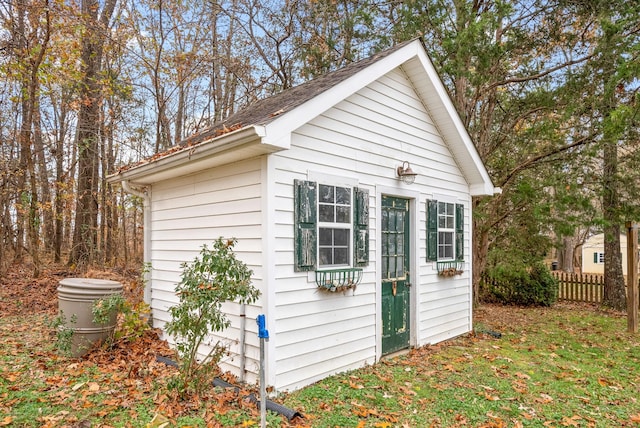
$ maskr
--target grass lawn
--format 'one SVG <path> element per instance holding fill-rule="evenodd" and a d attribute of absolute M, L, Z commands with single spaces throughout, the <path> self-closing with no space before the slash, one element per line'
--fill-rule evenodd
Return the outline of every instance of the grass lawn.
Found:
<path fill-rule="evenodd" d="M 486 305 L 475 312 L 476 332 L 437 345 L 425 347 L 362 369 L 332 377 L 304 389 L 277 397 L 274 401 L 304 414 L 304 419 L 288 421 L 278 414 L 269 414 L 268 426 L 332 427 L 640 427 L 640 336 L 626 333 L 626 319 L 623 314 L 599 311 L 595 306 L 561 304 L 553 308 L 520 308 Z M 171 351 L 150 332 L 134 342 L 122 342 L 107 350 L 97 350 L 81 360 L 62 357 L 54 349 L 54 333 L 47 320 L 53 318 L 51 308 L 40 312 L 34 308 L 11 314 L 5 308 L 0 319 L 0 426 L 33 427 L 260 426 L 259 415 L 254 405 L 243 399 L 252 391 L 212 388 L 209 394 L 182 402 L 166 388 L 174 369 L 156 360 L 157 355 L 172 356 Z M 7 297 L 0 294 L 0 310 Z M 499 339 L 486 331 L 501 332 Z"/>
<path fill-rule="evenodd" d="M 306 414 L 311 427 L 456 427 L 460 426 L 479 427 L 609 427 L 640 426 L 640 336 L 626 333 L 626 319 L 621 314 L 600 312 L 593 306 L 559 305 L 554 308 L 523 308 L 486 306 L 476 311 L 476 331 L 496 331 L 502 333 L 501 339 L 481 332 L 413 351 L 406 355 L 382 362 L 374 366 L 330 378 L 286 397 L 283 403 Z"/>

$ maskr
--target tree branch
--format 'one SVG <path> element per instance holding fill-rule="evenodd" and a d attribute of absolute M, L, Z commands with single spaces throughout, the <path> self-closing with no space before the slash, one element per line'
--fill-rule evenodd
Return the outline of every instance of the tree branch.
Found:
<path fill-rule="evenodd" d="M 590 134 L 568 145 L 557 148 L 530 158 L 513 169 L 505 178 L 501 183 L 500 187 L 505 187 L 514 177 L 518 173 L 526 169 L 547 158 L 569 150 L 573 148 L 581 146 L 591 141 L 595 134 Z"/>

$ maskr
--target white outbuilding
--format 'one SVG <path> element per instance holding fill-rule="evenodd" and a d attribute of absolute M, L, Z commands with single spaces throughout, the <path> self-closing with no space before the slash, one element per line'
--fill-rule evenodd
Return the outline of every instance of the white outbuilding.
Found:
<path fill-rule="evenodd" d="M 266 351 L 266 382 L 277 391 L 294 390 L 333 374 L 371 364 L 392 353 L 449 339 L 472 330 L 472 196 L 493 195 L 494 186 L 420 39 L 415 39 L 256 103 L 158 157 L 124 168 L 108 178 L 145 198 L 145 259 L 152 267 L 146 293 L 156 328 L 168 321 L 168 308 L 179 301 L 173 289 L 180 280 L 181 263 L 194 260 L 203 245 L 220 238 L 237 238 L 236 255 L 253 270 L 252 282 L 263 294 L 256 304 L 245 307 L 231 303 L 224 306 L 233 324 L 220 338 L 229 344 L 230 353 L 221 366 L 247 382 L 255 382 L 260 368 L 256 316 L 264 313 L 270 335 Z"/>

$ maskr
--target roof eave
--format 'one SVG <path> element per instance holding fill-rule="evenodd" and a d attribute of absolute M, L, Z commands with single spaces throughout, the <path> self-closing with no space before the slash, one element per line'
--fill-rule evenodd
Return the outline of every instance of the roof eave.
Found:
<path fill-rule="evenodd" d="M 263 126 L 251 125 L 226 134 L 208 139 L 190 147 L 186 147 L 181 150 L 146 162 L 108 176 L 106 181 L 111 182 L 127 181 L 139 184 L 149 184 L 167 179 L 192 173 L 202 169 L 216 166 L 282 150 L 287 149 L 284 145 L 277 145 L 264 143 L 267 129 Z"/>

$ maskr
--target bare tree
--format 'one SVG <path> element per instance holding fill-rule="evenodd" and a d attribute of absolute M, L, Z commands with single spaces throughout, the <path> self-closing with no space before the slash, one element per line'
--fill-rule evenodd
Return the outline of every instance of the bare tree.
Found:
<path fill-rule="evenodd" d="M 97 243 L 99 165 L 101 117 L 100 111 L 103 98 L 101 81 L 102 59 L 110 22 L 117 0 L 106 0 L 101 12 L 99 0 L 82 0 L 82 19 L 84 26 L 84 33 L 82 39 L 82 76 L 80 84 L 81 105 L 79 110 L 76 137 L 76 144 L 78 148 L 78 170 L 77 193 L 73 240 L 69 261 L 69 265 L 84 266 L 93 262 Z"/>

